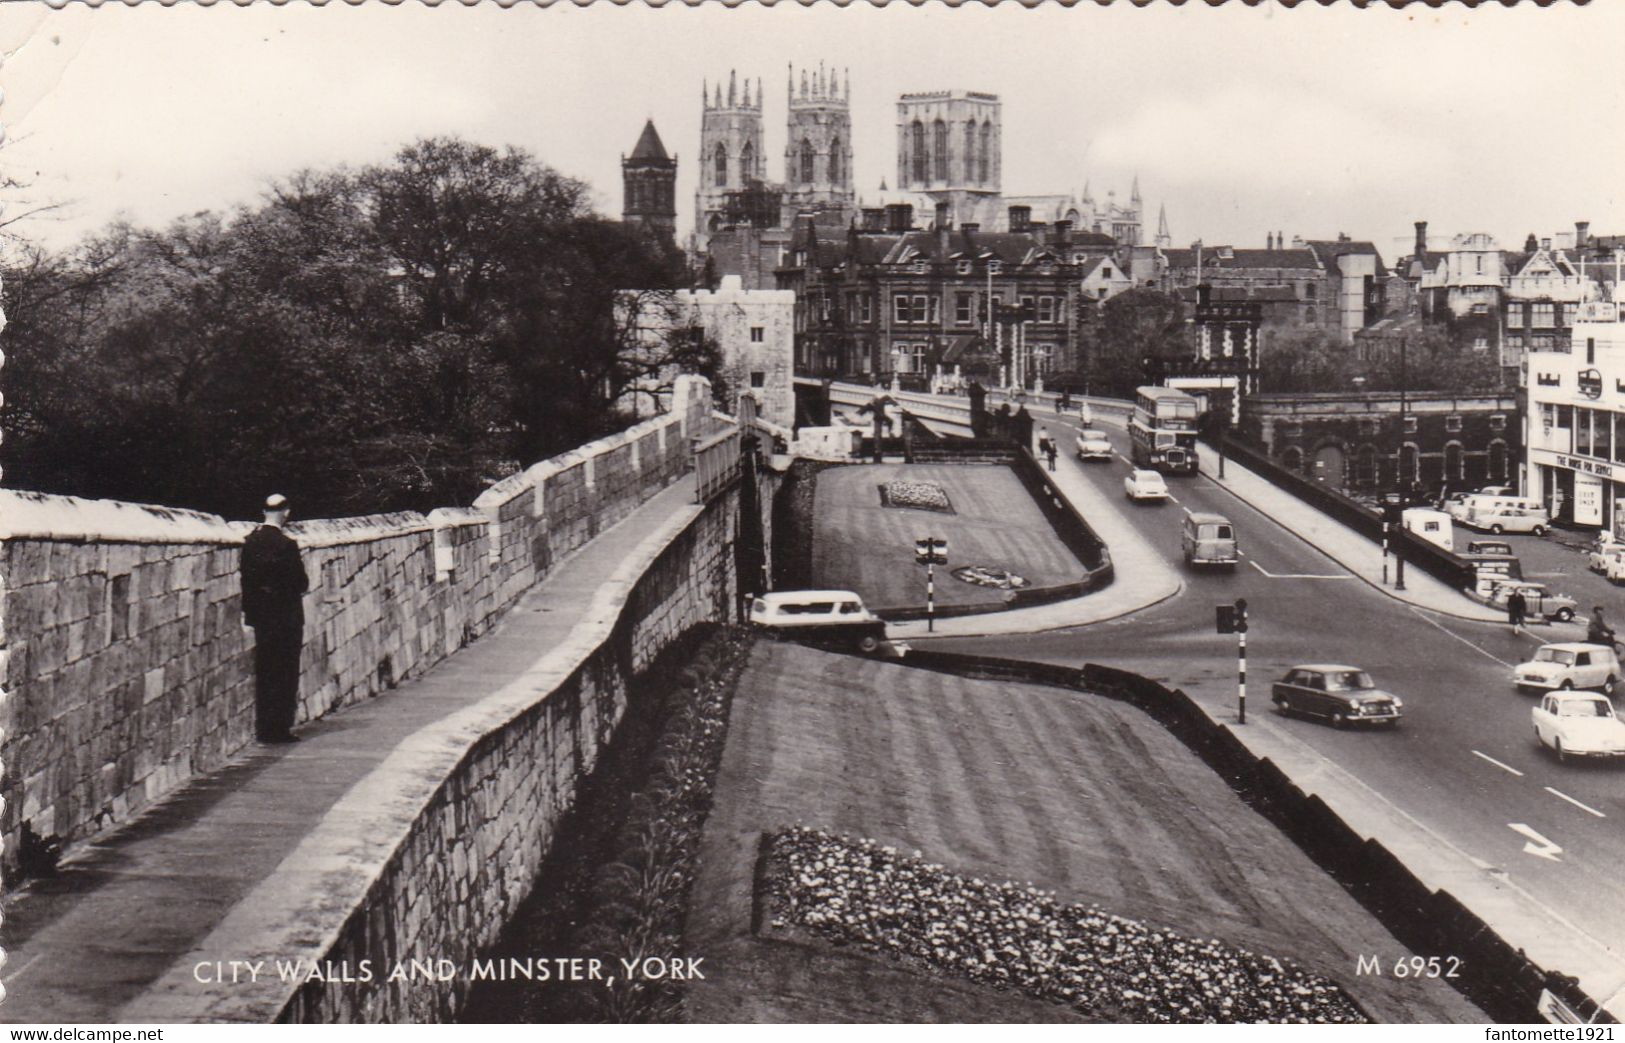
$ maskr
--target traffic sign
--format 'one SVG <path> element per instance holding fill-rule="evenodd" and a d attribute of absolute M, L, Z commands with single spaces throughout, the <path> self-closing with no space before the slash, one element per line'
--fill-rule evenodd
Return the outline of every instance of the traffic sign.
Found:
<path fill-rule="evenodd" d="M 928 538 L 916 539 L 915 543 L 916 563 L 924 565 L 947 565 L 947 539 Z"/>

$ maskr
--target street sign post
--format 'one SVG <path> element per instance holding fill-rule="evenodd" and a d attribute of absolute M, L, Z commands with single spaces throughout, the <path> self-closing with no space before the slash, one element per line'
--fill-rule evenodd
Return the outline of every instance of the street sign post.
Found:
<path fill-rule="evenodd" d="M 1245 724 L 1246 702 L 1246 634 L 1248 629 L 1246 600 L 1238 598 L 1233 605 L 1216 605 L 1216 629 L 1219 634 L 1235 633 L 1238 641 L 1238 723 Z"/>
<path fill-rule="evenodd" d="M 924 564 L 927 569 L 927 614 L 928 632 L 934 631 L 934 566 L 947 564 L 947 540 L 942 538 L 926 537 L 915 540 L 915 559 L 917 564 Z"/>

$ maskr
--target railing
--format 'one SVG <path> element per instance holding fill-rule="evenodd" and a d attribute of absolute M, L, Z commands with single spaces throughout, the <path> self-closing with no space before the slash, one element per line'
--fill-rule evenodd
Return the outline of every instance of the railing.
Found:
<path fill-rule="evenodd" d="M 730 486 L 739 474 L 741 431 L 736 427 L 705 438 L 692 440 L 696 479 L 696 503 L 703 504 Z"/>

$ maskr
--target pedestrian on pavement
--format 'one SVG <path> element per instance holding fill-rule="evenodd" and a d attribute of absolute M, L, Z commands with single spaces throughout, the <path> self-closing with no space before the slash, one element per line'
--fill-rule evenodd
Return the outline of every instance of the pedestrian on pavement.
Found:
<path fill-rule="evenodd" d="M 1514 589 L 1508 598 L 1507 603 L 1508 620 L 1515 632 L 1521 628 L 1524 622 L 1527 610 L 1527 600 L 1520 590 Z"/>
<path fill-rule="evenodd" d="M 265 500 L 264 522 L 245 538 L 240 559 L 240 570 L 244 623 L 255 630 L 255 733 L 259 742 L 284 743 L 299 741 L 292 731 L 297 711 L 300 662 L 303 636 L 303 595 L 310 586 L 297 543 L 283 531 L 291 511 L 286 497 L 275 493 Z"/>
<path fill-rule="evenodd" d="M 1604 617 L 1604 609 L 1600 606 L 1593 606 L 1587 632 L 1586 643 L 1617 647 L 1614 630 L 1607 622 Z"/>

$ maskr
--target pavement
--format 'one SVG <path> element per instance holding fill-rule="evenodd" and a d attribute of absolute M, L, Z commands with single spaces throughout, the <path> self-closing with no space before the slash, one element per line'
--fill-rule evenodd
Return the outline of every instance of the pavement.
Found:
<path fill-rule="evenodd" d="M 426 673 L 377 698 L 300 727 L 297 745 L 248 747 L 220 771 L 191 780 L 130 823 L 73 848 L 56 877 L 29 881 L 5 898 L 6 994 L 0 1017 L 10 1024 L 271 1020 L 277 995 L 265 985 L 198 983 L 191 969 L 200 961 L 292 958 L 321 943 L 322 931 L 342 923 L 345 902 L 371 879 L 371 857 L 386 856 L 416 788 L 432 783 L 423 753 L 455 762 L 465 736 L 487 725 L 476 718 L 490 712 L 518 712 L 506 704 L 528 698 L 603 640 L 619 611 L 614 599 L 697 512 L 692 477 L 662 491 L 555 567 L 514 605 L 493 630 Z"/>

